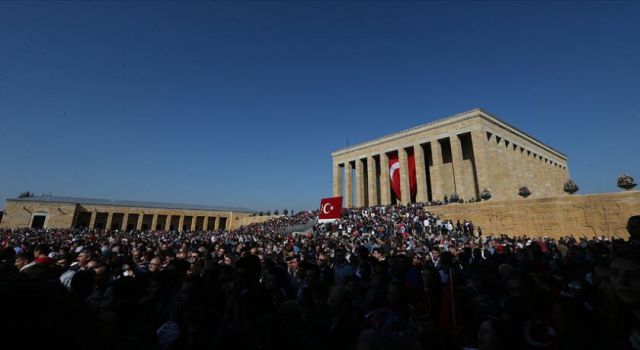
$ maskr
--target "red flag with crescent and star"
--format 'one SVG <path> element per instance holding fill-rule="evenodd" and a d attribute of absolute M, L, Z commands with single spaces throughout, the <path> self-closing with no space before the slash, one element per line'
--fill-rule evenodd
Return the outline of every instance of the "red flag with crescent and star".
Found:
<path fill-rule="evenodd" d="M 321 200 L 319 213 L 318 222 L 329 222 L 337 220 L 341 218 L 342 212 L 342 197 L 333 197 L 329 198 L 325 198 Z"/>
<path fill-rule="evenodd" d="M 400 164 L 397 153 L 389 157 L 389 172 L 390 184 L 393 191 L 398 199 L 401 200 L 400 169 Z M 409 179 L 409 185 L 412 199 L 413 197 L 414 199 L 417 191 L 417 186 L 415 168 L 415 158 L 413 152 L 408 152 L 407 159 L 408 163 Z"/>

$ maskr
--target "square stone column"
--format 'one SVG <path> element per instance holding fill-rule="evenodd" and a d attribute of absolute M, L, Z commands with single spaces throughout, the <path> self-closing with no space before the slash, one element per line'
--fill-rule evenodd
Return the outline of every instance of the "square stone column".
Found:
<path fill-rule="evenodd" d="M 179 218 L 178 231 L 183 231 L 184 221 L 184 215 L 180 215 Z"/>
<path fill-rule="evenodd" d="M 472 130 L 471 135 L 473 151 L 473 159 L 476 170 L 478 187 L 478 191 L 482 192 L 485 188 L 493 192 L 492 179 L 490 173 L 489 142 L 493 139 L 493 135 L 488 141 L 486 131 L 482 130 Z"/>
<path fill-rule="evenodd" d="M 172 216 L 170 215 L 166 215 L 165 227 L 165 231 L 169 231 L 170 230 L 171 220 Z"/>
<path fill-rule="evenodd" d="M 496 167 L 493 175 L 495 180 L 494 185 L 495 191 L 492 192 L 493 195 L 492 200 L 499 200 L 516 199 L 517 195 L 517 190 L 521 184 L 519 179 L 514 183 L 510 178 L 508 166 L 506 158 L 505 147 L 505 139 L 497 135 L 495 137 L 495 149 Z"/>
<path fill-rule="evenodd" d="M 205 215 L 203 218 L 203 224 L 202 229 L 203 231 L 207 231 L 208 227 L 208 223 L 209 217 Z"/>
<path fill-rule="evenodd" d="M 193 215 L 192 218 L 190 231 L 192 231 L 192 232 L 196 230 L 197 215 Z"/>
<path fill-rule="evenodd" d="M 107 215 L 107 221 L 106 219 L 105 229 L 107 230 L 111 230 L 113 215 L 113 213 L 109 212 Z"/>
<path fill-rule="evenodd" d="M 124 213 L 122 222 L 121 229 L 122 231 L 126 231 L 128 223 L 128 213 Z"/>
<path fill-rule="evenodd" d="M 425 165 L 424 151 L 421 145 L 419 144 L 413 146 L 414 152 L 415 166 L 417 187 L 416 200 L 418 202 L 424 202 L 428 201 L 427 180 Z"/>
<path fill-rule="evenodd" d="M 150 229 L 151 231 L 155 231 L 156 229 L 158 219 L 158 215 L 157 214 L 153 214 L 152 219 L 152 221 Z"/>
<path fill-rule="evenodd" d="M 216 232 L 219 228 L 220 221 L 220 217 L 215 217 L 214 220 L 215 220 L 214 223 L 214 230 L 216 230 Z"/>
<path fill-rule="evenodd" d="M 408 157 L 407 152 L 403 147 L 398 150 L 399 157 L 400 169 L 400 186 L 401 198 L 400 202 L 404 204 L 411 203 L 411 198 L 409 178 Z"/>
<path fill-rule="evenodd" d="M 440 144 L 437 139 L 430 142 L 431 147 L 432 163 L 429 170 L 430 172 L 432 199 L 434 201 L 443 201 L 444 197 L 442 173 L 441 171 L 441 167 L 443 163 L 442 153 L 442 149 Z"/>
<path fill-rule="evenodd" d="M 380 201 L 382 205 L 387 205 L 391 204 L 391 196 L 389 166 L 389 156 L 385 153 L 380 153 L 380 167 L 381 171 L 380 184 Z"/>
<path fill-rule="evenodd" d="M 463 160 L 462 147 L 460 139 L 457 134 L 450 137 L 454 178 L 454 186 L 455 190 L 462 199 L 466 201 L 473 197 L 473 196 L 467 187 L 467 178 L 469 175 L 464 167 Z"/>
<path fill-rule="evenodd" d="M 367 160 L 368 196 L 368 206 L 376 206 L 379 204 L 378 200 L 378 196 L 376 176 L 376 164 L 375 160 L 372 156 L 368 156 Z"/>
<path fill-rule="evenodd" d="M 94 228 L 96 219 L 97 213 L 96 211 L 91 211 L 91 215 L 90 219 L 89 226 L 88 228 L 92 229 Z"/>
<path fill-rule="evenodd" d="M 345 179 L 344 183 L 345 187 L 344 199 L 345 207 L 348 208 L 353 208 L 353 187 L 352 189 L 353 182 L 352 167 L 350 162 L 345 162 Z"/>
<path fill-rule="evenodd" d="M 332 191 L 333 197 L 337 197 L 342 195 L 341 176 L 341 169 L 340 164 L 334 161 L 333 164 L 333 186 Z"/>
<path fill-rule="evenodd" d="M 356 162 L 356 207 L 362 207 L 366 206 L 365 197 L 365 190 L 366 192 L 365 186 L 364 167 L 364 163 L 362 159 L 357 159 Z"/>
<path fill-rule="evenodd" d="M 144 219 L 144 215 L 145 214 L 141 213 L 139 214 L 138 215 L 138 220 L 136 226 L 136 230 L 140 231 L 142 228 L 143 223 Z"/>

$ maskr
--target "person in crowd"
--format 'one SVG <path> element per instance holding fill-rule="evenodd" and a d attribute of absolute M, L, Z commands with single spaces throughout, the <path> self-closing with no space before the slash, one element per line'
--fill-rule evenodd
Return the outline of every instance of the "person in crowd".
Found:
<path fill-rule="evenodd" d="M 640 215 L 636 215 L 629 218 L 626 227 L 628 232 L 630 236 L 630 240 L 639 244 L 640 244 Z"/>
<path fill-rule="evenodd" d="M 0 294 L 13 324 L 6 334 L 29 342 L 26 332 L 45 335 L 47 346 L 101 349 L 210 349 L 227 348 L 258 349 L 565 349 L 580 348 L 640 349 L 640 215 L 628 218 L 629 241 L 602 237 L 582 238 L 567 236 L 561 238 L 493 235 L 483 232 L 469 220 L 451 221 L 432 214 L 428 209 L 443 202 L 436 202 L 344 209 L 340 221 L 316 223 L 317 211 L 304 211 L 229 230 L 199 231 L 121 231 L 76 229 L 0 229 Z M 71 334 L 62 323 L 75 327 Z M 306 227 L 302 234 L 293 231 L 299 227 Z M 39 322 L 29 322 L 35 314 Z"/>

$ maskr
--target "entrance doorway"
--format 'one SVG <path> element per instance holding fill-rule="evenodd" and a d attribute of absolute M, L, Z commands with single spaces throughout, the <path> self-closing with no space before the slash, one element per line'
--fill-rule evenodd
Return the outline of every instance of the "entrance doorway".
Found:
<path fill-rule="evenodd" d="M 34 215 L 32 220 L 31 227 L 32 228 L 36 229 L 40 229 L 44 227 L 45 222 L 46 218 L 46 215 Z"/>

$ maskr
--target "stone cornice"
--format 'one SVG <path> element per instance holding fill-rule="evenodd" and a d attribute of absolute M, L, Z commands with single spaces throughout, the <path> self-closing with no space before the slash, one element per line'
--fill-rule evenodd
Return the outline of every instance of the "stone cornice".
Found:
<path fill-rule="evenodd" d="M 343 155 L 347 153 L 355 151 L 388 142 L 394 141 L 400 139 L 434 128 L 441 127 L 473 118 L 479 117 L 497 126 L 507 130 L 521 137 L 535 145 L 566 161 L 567 159 L 566 155 L 545 144 L 532 136 L 510 124 L 498 118 L 494 115 L 479 108 L 474 109 L 460 113 L 444 118 L 408 129 L 397 132 L 369 141 L 358 144 L 332 152 L 332 157 Z"/>

